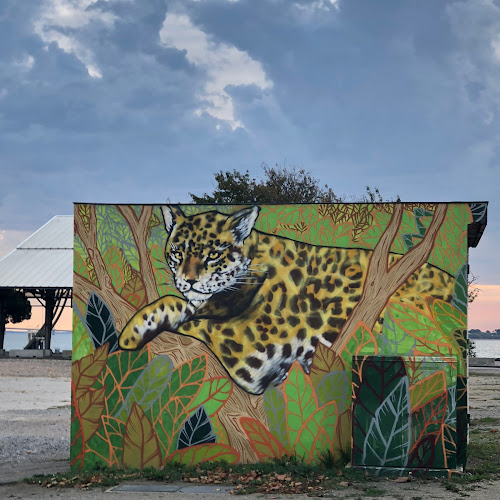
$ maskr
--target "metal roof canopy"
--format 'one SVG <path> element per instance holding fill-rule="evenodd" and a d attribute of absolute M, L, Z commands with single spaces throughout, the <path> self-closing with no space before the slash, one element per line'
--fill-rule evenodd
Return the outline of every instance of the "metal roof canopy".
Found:
<path fill-rule="evenodd" d="M 45 309 L 45 322 L 43 327 L 45 339 L 45 348 L 50 350 L 50 340 L 53 327 L 59 318 L 67 301 L 72 296 L 73 276 L 73 216 L 55 216 L 49 221 L 19 245 L 9 254 L 0 260 L 0 290 L 13 289 L 22 291 L 29 297 L 36 298 Z M 0 349 L 3 349 L 5 325 L 0 321 Z"/>

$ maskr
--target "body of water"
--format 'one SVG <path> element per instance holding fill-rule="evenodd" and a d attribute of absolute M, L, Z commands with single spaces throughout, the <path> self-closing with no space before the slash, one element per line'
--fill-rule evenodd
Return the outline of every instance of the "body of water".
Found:
<path fill-rule="evenodd" d="M 477 357 L 491 358 L 500 358 L 500 340 L 482 339 L 470 339 L 475 345 L 475 351 Z"/>
<path fill-rule="evenodd" d="M 4 342 L 4 349 L 8 351 L 11 350 L 24 349 L 28 342 L 28 333 L 25 331 L 20 331 L 6 330 Z M 72 331 L 61 331 L 56 330 L 52 332 L 51 345 L 51 351 L 60 350 L 72 350 Z"/>
<path fill-rule="evenodd" d="M 478 339 L 471 339 L 475 345 L 476 357 L 496 358 L 500 358 L 500 340 Z M 19 349 L 23 349 L 28 342 L 28 335 L 26 331 L 15 331 L 7 330 L 5 336 L 4 348 L 7 350 Z M 57 349 L 62 350 L 72 350 L 72 336 L 71 331 L 59 331 L 57 330 L 52 333 L 51 347 L 53 351 Z"/>

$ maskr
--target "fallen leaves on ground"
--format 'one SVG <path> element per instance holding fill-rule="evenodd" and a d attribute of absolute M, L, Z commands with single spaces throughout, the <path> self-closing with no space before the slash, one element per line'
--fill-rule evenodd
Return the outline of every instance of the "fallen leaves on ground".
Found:
<path fill-rule="evenodd" d="M 206 484 L 217 484 L 228 483 L 237 485 L 231 491 L 232 494 L 245 492 L 246 490 L 259 493 L 320 493 L 324 490 L 323 481 L 328 478 L 323 475 L 320 475 L 309 478 L 305 477 L 298 478 L 288 474 L 283 474 L 273 473 L 265 474 L 258 471 L 251 471 L 244 473 L 234 473 L 232 469 L 226 470 L 222 468 L 215 468 L 213 471 L 199 470 L 199 477 L 193 477 L 191 476 L 184 479 L 190 482 L 194 482 Z"/>

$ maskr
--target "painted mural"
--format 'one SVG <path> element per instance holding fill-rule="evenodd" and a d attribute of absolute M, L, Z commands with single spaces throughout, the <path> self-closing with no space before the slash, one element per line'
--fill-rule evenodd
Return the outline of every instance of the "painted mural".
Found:
<path fill-rule="evenodd" d="M 75 205 L 71 467 L 161 467 L 169 461 L 191 464 L 220 460 L 230 463 L 262 461 L 292 455 L 314 465 L 332 454 L 335 459 L 351 457 L 352 464 L 377 470 L 454 470 L 465 465 L 467 433 L 467 226 L 486 217 L 486 204 L 356 204 L 248 206 L 152 205 Z"/>

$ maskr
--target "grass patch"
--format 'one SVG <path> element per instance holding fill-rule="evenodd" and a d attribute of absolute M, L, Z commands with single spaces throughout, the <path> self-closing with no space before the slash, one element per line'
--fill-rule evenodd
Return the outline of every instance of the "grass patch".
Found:
<path fill-rule="evenodd" d="M 478 372 L 470 371 L 469 374 L 469 376 L 488 377 L 500 377 L 500 372 L 498 373 L 482 372 Z"/>
<path fill-rule="evenodd" d="M 228 465 L 223 463 L 208 463 L 193 467 L 170 463 L 161 469 L 128 470 L 103 468 L 96 470 L 65 474 L 37 475 L 24 480 L 31 484 L 39 484 L 45 487 L 69 487 L 87 489 L 93 487 L 109 488 L 125 481 L 150 480 L 167 483 L 184 481 L 189 483 L 218 484 L 235 484 L 234 494 L 261 493 L 299 493 L 322 494 L 325 490 L 333 488 L 337 485 L 343 486 L 354 481 L 367 481 L 362 471 L 345 468 L 343 463 L 335 463 L 332 457 L 326 456 L 320 465 L 311 466 L 294 457 L 287 457 L 280 460 L 255 464 Z"/>
<path fill-rule="evenodd" d="M 500 441 L 497 434 L 493 434 L 489 429 L 473 429 L 470 433 L 470 441 L 467 448 L 467 463 L 466 472 L 464 475 L 456 477 L 454 482 L 473 482 L 485 479 L 500 479 Z M 498 423 L 500 419 L 487 417 L 487 418 L 474 420 L 471 425 L 485 424 Z"/>
<path fill-rule="evenodd" d="M 496 425 L 500 424 L 500 418 L 494 417 L 485 417 L 483 418 L 475 419 L 471 421 L 471 427 L 473 427 L 483 425 Z"/>

